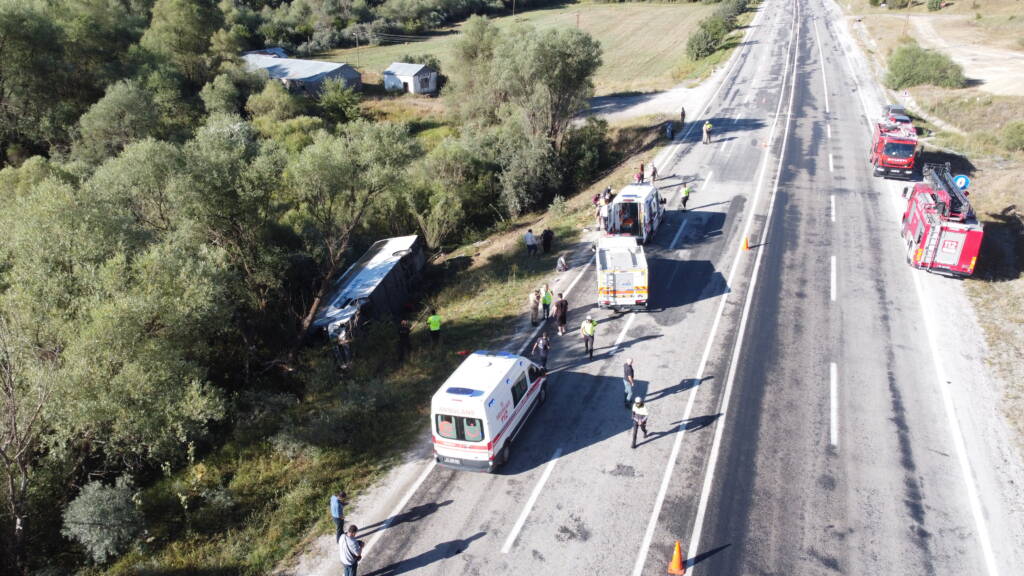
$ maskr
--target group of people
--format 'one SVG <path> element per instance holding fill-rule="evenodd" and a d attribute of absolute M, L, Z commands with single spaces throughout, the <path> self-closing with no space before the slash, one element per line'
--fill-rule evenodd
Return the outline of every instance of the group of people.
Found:
<path fill-rule="evenodd" d="M 539 242 L 531 227 L 524 235 L 524 242 L 529 256 L 535 256 L 539 255 L 538 244 L 542 249 L 544 254 L 550 253 L 554 237 L 554 232 L 548 228 L 545 228 L 540 235 Z"/>
<path fill-rule="evenodd" d="M 340 490 L 329 498 L 329 510 L 336 529 L 336 542 L 339 547 L 339 558 L 344 569 L 343 576 L 357 576 L 357 567 L 362 558 L 362 553 L 365 543 L 357 539 L 358 527 L 354 524 L 349 525 L 345 530 L 345 521 L 344 508 L 348 503 L 346 494 L 344 490 Z"/>
<path fill-rule="evenodd" d="M 711 144 L 711 135 L 713 126 L 709 119 L 707 120 L 702 127 L 702 144 Z M 668 120 L 665 124 L 666 135 L 669 140 L 673 140 L 675 133 L 673 123 Z M 680 132 L 685 125 L 686 115 L 685 107 L 681 107 L 680 114 Z M 652 175 L 652 181 L 657 177 Z M 638 181 L 642 182 L 642 179 Z"/>
<path fill-rule="evenodd" d="M 641 162 L 638 167 L 637 171 L 634 175 L 634 183 L 641 184 L 646 181 L 645 163 Z M 649 162 L 650 170 L 650 182 L 653 184 L 658 178 L 658 173 L 657 168 L 653 162 Z"/>

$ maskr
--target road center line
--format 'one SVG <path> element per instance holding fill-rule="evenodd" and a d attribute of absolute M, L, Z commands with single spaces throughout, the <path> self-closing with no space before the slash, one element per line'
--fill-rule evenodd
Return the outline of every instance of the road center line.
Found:
<path fill-rule="evenodd" d="M 696 385 L 692 387 L 680 424 L 676 431 L 672 450 L 669 457 L 634 567 L 633 576 L 641 576 L 676 463 L 686 429 L 686 423 L 691 417 L 696 395 L 700 388 L 704 373 L 729 296 L 733 292 L 727 291 L 722 296 L 696 375 Z M 757 186 L 750 205 L 751 216 L 763 192 L 765 177 L 771 156 L 770 152 L 766 152 L 763 159 Z M 782 88 L 767 142 L 773 142 L 781 114 L 785 90 Z M 732 286 L 739 262 L 745 252 L 740 248 L 737 248 L 726 282 L 726 286 Z M 783 78 L 788 74 L 791 61 L 795 58 L 793 48 L 795 27 L 791 36 Z M 767 239 L 767 225 L 770 220 L 771 207 L 778 184 L 776 180 L 763 237 Z M 754 218 L 750 216 L 745 223 L 742 237 L 748 236 Z M 759 250 L 755 263 L 755 279 L 757 263 L 763 251 Z M 690 557 L 693 557 L 695 545 L 691 542 Z M 700 525 L 696 524 L 695 533 L 699 537 Z M 793 100 L 791 94 L 790 107 L 791 113 Z M 758 16 L 764 14 L 765 10 L 760 10 Z M 795 89 L 795 72 L 793 85 Z M 780 154 L 780 171 L 782 165 Z M 789 122 L 787 114 L 787 130 Z M 698 515 L 703 516 L 699 509 Z"/>
<path fill-rule="evenodd" d="M 835 205 L 835 196 L 834 194 L 830 196 L 830 216 L 831 222 L 835 223 L 835 216 L 836 212 Z"/>
<path fill-rule="evenodd" d="M 560 458 L 563 449 L 560 447 L 555 450 L 540 479 L 531 494 L 522 512 L 513 527 L 500 552 L 504 554 L 509 552 L 522 528 L 529 514 L 536 502 L 555 465 Z"/>
<path fill-rule="evenodd" d="M 818 31 L 817 21 L 813 21 L 816 42 L 818 49 L 821 68 L 823 86 L 824 90 L 825 108 L 826 114 L 830 113 L 829 94 L 827 80 L 825 70 L 825 61 Z"/>
<path fill-rule="evenodd" d="M 838 377 L 837 364 L 833 362 L 830 365 L 830 446 L 838 448 Z"/>
<path fill-rule="evenodd" d="M 831 124 L 826 124 L 827 138 L 830 139 L 832 138 Z"/>
<path fill-rule="evenodd" d="M 833 154 L 829 153 L 828 157 L 829 163 L 829 170 L 830 172 L 834 172 L 834 163 Z"/>
<path fill-rule="evenodd" d="M 707 465 L 696 516 L 691 534 L 687 557 L 692 559 L 698 555 L 703 524 L 705 518 L 727 418 L 732 388 L 734 384 L 739 359 L 764 251 L 758 249 L 745 300 L 724 390 L 722 394 L 721 406 L 717 413 L 722 414 L 715 423 L 715 433 Z M 776 197 L 784 162 L 794 101 L 798 53 L 793 51 L 794 67 L 791 82 L 791 91 L 776 175 L 762 232 L 761 244 L 767 241 Z M 799 19 L 800 7 L 797 3 L 795 14 L 795 24 L 793 28 L 797 44 L 799 43 Z"/>
<path fill-rule="evenodd" d="M 837 292 L 836 277 L 837 279 L 836 262 L 836 256 L 832 255 L 830 259 L 831 263 L 830 268 L 830 297 L 833 302 L 836 301 Z"/>

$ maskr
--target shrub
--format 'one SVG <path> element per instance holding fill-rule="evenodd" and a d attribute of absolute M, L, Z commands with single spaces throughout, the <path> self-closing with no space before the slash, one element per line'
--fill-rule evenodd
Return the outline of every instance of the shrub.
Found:
<path fill-rule="evenodd" d="M 135 507 L 132 499 L 133 491 L 130 478 L 122 476 L 116 482 L 115 486 L 106 486 L 97 481 L 87 484 L 80 493 L 68 506 L 63 515 L 63 535 L 82 544 L 95 562 L 102 564 L 122 552 L 133 540 L 143 527 L 142 513 Z"/>
<path fill-rule="evenodd" d="M 889 58 L 887 74 L 885 80 L 886 85 L 892 89 L 902 89 L 922 85 L 931 85 L 948 88 L 962 88 L 967 84 L 962 67 L 955 63 L 947 56 L 938 52 L 924 49 L 912 42 L 902 45 L 896 49 Z"/>
<path fill-rule="evenodd" d="M 1002 131 L 1002 143 L 1005 148 L 1012 151 L 1024 151 L 1024 121 L 1015 121 L 1005 125 Z"/>
<path fill-rule="evenodd" d="M 929 11 L 939 11 L 942 7 L 942 0 L 928 0 L 927 7 Z"/>
<path fill-rule="evenodd" d="M 687 55 L 692 60 L 699 60 L 707 57 L 715 52 L 722 40 L 722 36 L 718 35 L 702 26 L 692 33 L 688 39 L 687 46 Z"/>
<path fill-rule="evenodd" d="M 869 0 L 869 4 L 873 7 L 878 7 L 880 4 L 880 0 Z"/>

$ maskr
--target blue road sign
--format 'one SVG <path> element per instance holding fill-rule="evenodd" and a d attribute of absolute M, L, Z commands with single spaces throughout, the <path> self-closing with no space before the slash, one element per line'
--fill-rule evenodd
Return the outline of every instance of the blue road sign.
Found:
<path fill-rule="evenodd" d="M 970 179 L 965 175 L 957 175 L 953 177 L 953 181 L 961 190 L 965 190 L 969 187 L 970 183 Z"/>

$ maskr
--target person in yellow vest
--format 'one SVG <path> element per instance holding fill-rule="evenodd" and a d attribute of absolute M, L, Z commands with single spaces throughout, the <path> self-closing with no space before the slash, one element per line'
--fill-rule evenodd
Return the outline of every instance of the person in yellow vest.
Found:
<path fill-rule="evenodd" d="M 692 189 L 689 185 L 689 183 L 684 185 L 682 192 L 682 207 L 683 211 L 685 211 Z"/>
<path fill-rule="evenodd" d="M 597 323 L 592 317 L 588 315 L 581 325 L 580 330 L 581 337 L 583 338 L 585 348 L 585 352 L 589 355 L 589 359 L 593 359 L 594 340 Z"/>
<path fill-rule="evenodd" d="M 706 122 L 703 126 L 703 144 L 711 144 L 711 137 L 712 125 L 710 121 L 706 121 Z"/>
<path fill-rule="evenodd" d="M 427 319 L 431 340 L 434 345 L 439 344 L 441 333 L 442 317 L 437 313 L 436 309 L 431 309 L 431 314 Z"/>
<path fill-rule="evenodd" d="M 550 289 L 548 284 L 544 284 L 541 293 L 541 303 L 543 318 L 546 321 L 550 316 L 551 305 L 554 299 L 554 294 Z"/>

